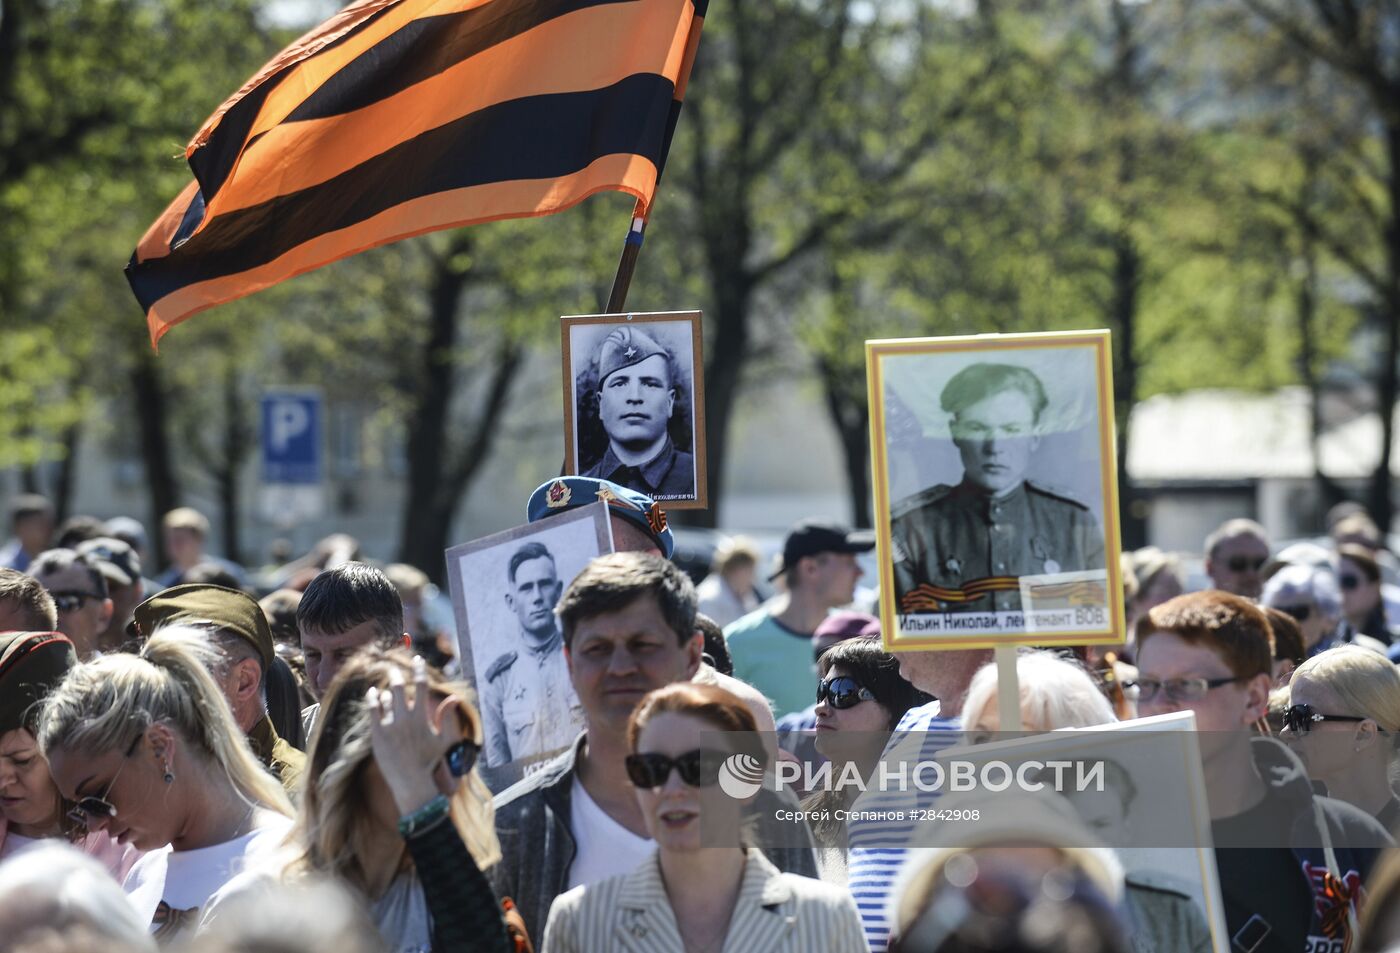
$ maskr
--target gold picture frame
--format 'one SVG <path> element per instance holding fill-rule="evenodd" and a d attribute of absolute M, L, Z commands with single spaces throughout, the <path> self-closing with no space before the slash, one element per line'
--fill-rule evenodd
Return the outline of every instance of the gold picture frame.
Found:
<path fill-rule="evenodd" d="M 1122 594 L 1110 333 L 1104 330 L 866 341 L 873 489 L 884 645 L 890 650 L 981 648 L 1012 644 L 1066 645 L 1122 643 L 1127 632 Z"/>

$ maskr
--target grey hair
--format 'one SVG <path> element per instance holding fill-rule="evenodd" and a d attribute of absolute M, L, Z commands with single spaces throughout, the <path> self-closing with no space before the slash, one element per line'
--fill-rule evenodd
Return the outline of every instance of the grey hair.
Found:
<path fill-rule="evenodd" d="M 157 948 L 148 928 L 109 873 L 98 861 L 62 841 L 49 840 L 0 865 L 0 936 L 17 943 L 29 932 L 41 929 L 53 931 L 85 929 L 116 946 L 137 951 L 155 953 Z"/>
<path fill-rule="evenodd" d="M 1335 577 L 1330 568 L 1294 564 L 1284 567 L 1270 577 L 1263 589 L 1260 601 L 1263 605 L 1274 608 L 1296 605 L 1301 601 L 1313 603 L 1323 617 L 1334 620 L 1340 618 L 1342 609 L 1341 596 Z"/>
<path fill-rule="evenodd" d="M 1054 730 L 1071 727 L 1082 728 L 1114 723 L 1117 719 L 1112 706 L 1087 671 L 1081 666 L 1048 651 L 1032 651 L 1019 654 L 1015 662 L 1020 686 L 1020 704 L 1024 723 L 1041 725 L 1038 730 Z M 994 704 L 997 688 L 997 668 L 994 662 L 983 666 L 971 680 L 963 705 L 966 724 L 981 715 L 987 705 Z"/>
<path fill-rule="evenodd" d="M 260 881 L 243 893 L 234 893 L 207 909 L 199 930 L 197 949 L 205 953 L 384 953 L 386 947 L 355 896 L 332 878 L 315 875 L 287 883 L 270 877 Z"/>

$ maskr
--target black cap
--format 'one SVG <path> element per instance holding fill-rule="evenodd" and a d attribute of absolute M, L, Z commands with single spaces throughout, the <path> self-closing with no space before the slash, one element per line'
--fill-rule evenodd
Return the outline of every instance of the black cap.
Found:
<path fill-rule="evenodd" d="M 45 698 L 62 680 L 76 662 L 73 646 L 67 637 L 58 633 L 6 632 L 0 635 L 0 735 L 24 726 L 36 713 L 33 707 Z"/>
<path fill-rule="evenodd" d="M 800 521 L 790 532 L 785 541 L 780 567 L 768 578 L 773 581 L 796 564 L 801 558 L 814 556 L 824 553 L 859 553 L 871 551 L 877 545 L 873 531 L 853 531 L 842 525 L 811 519 Z"/>

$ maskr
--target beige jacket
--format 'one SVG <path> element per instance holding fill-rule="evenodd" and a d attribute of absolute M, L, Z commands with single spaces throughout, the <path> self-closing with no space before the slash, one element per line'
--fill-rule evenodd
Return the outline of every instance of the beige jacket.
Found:
<path fill-rule="evenodd" d="M 868 953 L 855 901 L 847 891 L 816 880 L 779 872 L 759 851 L 749 849 L 740 891 L 723 946 L 723 953 Z M 632 873 L 571 890 L 557 898 L 550 911 L 540 953 L 598 953 L 602 951 L 625 951 L 629 953 L 684 953 L 684 946 L 663 885 L 658 856 L 654 854 Z"/>

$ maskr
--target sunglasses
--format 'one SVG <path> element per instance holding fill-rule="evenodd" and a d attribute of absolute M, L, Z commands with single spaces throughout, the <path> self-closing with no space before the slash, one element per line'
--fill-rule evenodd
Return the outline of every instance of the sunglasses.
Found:
<path fill-rule="evenodd" d="M 90 828 L 95 818 L 109 818 L 117 816 L 117 808 L 107 799 L 126 764 L 134 753 L 145 732 L 137 735 L 125 753 L 123 761 L 106 786 L 101 795 L 78 798 L 71 809 L 66 813 L 69 819 Z"/>
<path fill-rule="evenodd" d="M 104 598 L 101 594 L 84 591 L 55 591 L 50 593 L 58 612 L 68 612 L 80 610 L 87 600 L 100 600 Z"/>
<path fill-rule="evenodd" d="M 1163 680 L 1152 678 L 1143 678 L 1123 681 L 1125 688 L 1137 691 L 1137 696 L 1140 701 L 1152 701 L 1162 690 L 1169 701 L 1176 702 L 1197 700 L 1204 697 L 1209 691 L 1224 685 L 1240 681 L 1237 676 L 1212 679 L 1200 678 L 1183 678 Z"/>
<path fill-rule="evenodd" d="M 1325 721 L 1358 722 L 1366 720 L 1363 716 L 1326 715 L 1315 712 L 1309 704 L 1296 704 L 1285 708 L 1283 712 L 1283 723 L 1286 730 L 1301 735 L 1308 734 L 1312 724 Z"/>
<path fill-rule="evenodd" d="M 728 756 L 726 753 L 711 749 L 697 749 L 683 753 L 675 758 L 659 753 L 644 753 L 628 755 L 625 760 L 626 771 L 633 785 L 639 788 L 653 789 L 663 787 L 674 768 L 685 784 L 692 787 L 708 787 L 717 783 L 720 768 Z"/>
<path fill-rule="evenodd" d="M 1344 574 L 1339 577 L 1339 584 L 1341 589 L 1349 591 L 1360 588 L 1361 580 L 1359 576 L 1352 574 Z"/>
<path fill-rule="evenodd" d="M 1312 613 L 1312 606 L 1307 604 L 1302 605 L 1282 606 L 1275 607 L 1280 611 L 1288 615 L 1298 622 L 1306 622 L 1310 617 Z"/>
<path fill-rule="evenodd" d="M 818 684 L 816 692 L 816 700 L 819 704 L 824 701 L 833 708 L 840 710 L 850 709 L 863 701 L 876 699 L 873 693 L 850 676 L 838 676 L 821 680 Z"/>
<path fill-rule="evenodd" d="M 1234 556 L 1227 560 L 1226 564 L 1229 570 L 1234 573 L 1241 573 L 1247 571 L 1258 572 L 1267 561 L 1267 557 L 1256 557 Z"/>

